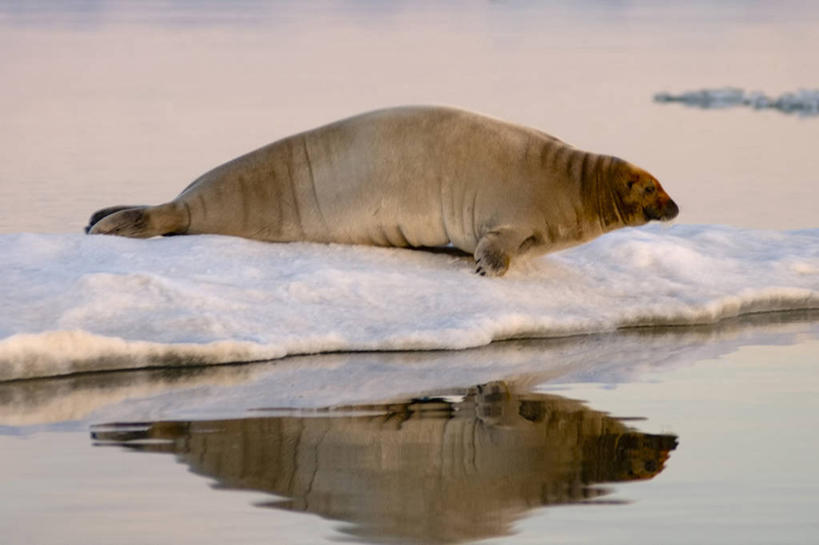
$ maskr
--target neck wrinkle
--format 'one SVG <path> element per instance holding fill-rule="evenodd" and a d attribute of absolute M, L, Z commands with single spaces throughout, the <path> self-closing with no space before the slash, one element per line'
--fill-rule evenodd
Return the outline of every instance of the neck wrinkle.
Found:
<path fill-rule="evenodd" d="M 583 163 L 586 168 L 581 168 L 576 181 L 582 207 L 582 211 L 577 220 L 583 219 L 583 223 L 589 224 L 587 218 L 592 217 L 596 218 L 596 222 L 590 222 L 602 231 L 600 232 L 605 232 L 604 226 L 601 220 L 599 196 L 598 194 L 599 184 L 599 177 L 600 163 L 602 159 L 599 155 L 588 152 L 582 152 L 587 156 Z"/>
<path fill-rule="evenodd" d="M 614 171 L 617 167 L 620 160 L 615 157 L 600 155 L 595 155 L 591 167 L 582 181 L 581 186 L 584 196 L 583 201 L 585 205 L 595 218 L 601 233 L 607 233 L 625 225 L 622 212 L 619 207 L 614 189 L 609 181 L 614 177 Z"/>
<path fill-rule="evenodd" d="M 616 227 L 625 227 L 629 225 L 623 213 L 621 203 L 621 199 L 615 191 L 613 184 L 609 183 L 609 188 L 611 192 L 611 198 L 612 206 L 617 214 L 619 225 Z M 612 160 L 612 170 L 616 169 L 621 170 L 625 162 L 619 158 L 613 157 Z M 613 171 L 609 179 L 620 180 L 620 177 Z"/>
<path fill-rule="evenodd" d="M 615 157 L 608 156 L 604 159 L 605 163 L 601 168 L 604 172 L 598 174 L 598 181 L 600 185 L 597 197 L 600 201 L 600 217 L 603 224 L 603 232 L 607 233 L 625 225 L 626 223 L 623 218 L 623 213 L 618 204 L 617 195 L 611 182 L 617 178 L 617 169 L 621 161 Z"/>
<path fill-rule="evenodd" d="M 609 180 L 617 179 L 616 172 L 613 172 L 619 167 L 620 160 L 612 157 L 610 164 L 610 170 L 608 178 L 609 182 L 607 185 L 609 193 L 609 201 L 617 217 L 618 224 L 610 230 L 621 227 L 626 225 L 619 202 L 618 196 L 615 191 L 613 185 Z"/>

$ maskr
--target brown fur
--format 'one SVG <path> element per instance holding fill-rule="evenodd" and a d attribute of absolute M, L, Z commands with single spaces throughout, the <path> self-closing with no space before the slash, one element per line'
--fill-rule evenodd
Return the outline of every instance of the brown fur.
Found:
<path fill-rule="evenodd" d="M 439 107 L 401 107 L 364 114 L 277 141 L 215 168 L 194 181 L 175 200 L 158 206 L 110 207 L 93 214 L 87 232 L 145 238 L 159 235 L 213 233 L 277 242 L 308 241 L 407 247 L 453 246 L 474 255 L 478 274 L 503 275 L 517 255 L 551 252 L 579 244 L 620 227 L 673 218 L 679 210 L 655 178 L 643 170 L 618 158 L 581 151 L 545 133 L 464 111 Z"/>

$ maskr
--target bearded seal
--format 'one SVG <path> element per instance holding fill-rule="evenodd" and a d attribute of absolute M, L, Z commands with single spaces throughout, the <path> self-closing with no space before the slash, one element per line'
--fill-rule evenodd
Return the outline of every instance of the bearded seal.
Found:
<path fill-rule="evenodd" d="M 527 253 L 547 253 L 583 243 L 616 228 L 641 225 L 651 220 L 671 220 L 679 209 L 653 175 L 619 158 L 582 151 L 544 132 L 457 109 L 431 106 L 404 106 L 370 112 L 281 139 L 217 167 L 196 179 L 172 201 L 155 206 L 114 206 L 93 213 L 86 232 L 144 238 L 162 235 L 221 234 L 275 242 L 305 241 L 402 247 L 438 247 L 451 245 L 474 256 L 477 274 L 503 276 L 513 258 Z"/>

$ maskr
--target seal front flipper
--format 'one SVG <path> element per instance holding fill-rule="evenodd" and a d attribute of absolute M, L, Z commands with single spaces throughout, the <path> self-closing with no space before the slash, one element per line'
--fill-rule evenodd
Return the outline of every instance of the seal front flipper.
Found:
<path fill-rule="evenodd" d="M 105 215 L 90 227 L 87 232 L 91 234 L 105 234 L 123 236 L 135 238 L 147 238 L 158 236 L 184 233 L 189 227 L 189 214 L 185 205 L 174 202 L 170 202 L 162 205 L 127 208 Z"/>
<path fill-rule="evenodd" d="M 476 267 L 475 272 L 483 276 L 502 276 L 507 271 L 512 257 L 525 252 L 532 246 L 535 237 L 530 233 L 517 228 L 507 227 L 501 227 L 488 232 L 481 237 L 474 253 Z"/>

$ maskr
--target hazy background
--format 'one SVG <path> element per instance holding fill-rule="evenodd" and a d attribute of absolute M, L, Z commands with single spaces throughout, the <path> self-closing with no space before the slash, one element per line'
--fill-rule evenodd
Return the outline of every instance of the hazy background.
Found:
<path fill-rule="evenodd" d="M 733 86 L 774 94 L 819 86 L 819 4 L 808 2 L 575 2 L 563 4 L 516 2 L 210 2 L 206 1 L 98 2 L 1 2 L 0 16 L 0 232 L 38 231 L 79 232 L 93 209 L 117 203 L 152 203 L 172 198 L 192 179 L 222 162 L 281 137 L 363 111 L 400 104 L 422 103 L 454 105 L 543 129 L 581 148 L 619 155 L 652 171 L 681 205 L 680 223 L 720 223 L 767 228 L 796 228 L 816 226 L 819 119 L 743 109 L 708 111 L 652 103 L 654 92 Z"/>

